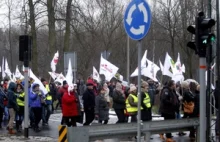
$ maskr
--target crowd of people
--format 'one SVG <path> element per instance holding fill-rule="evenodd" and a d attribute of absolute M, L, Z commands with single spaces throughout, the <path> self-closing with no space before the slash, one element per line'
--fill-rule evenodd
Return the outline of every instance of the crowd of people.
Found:
<path fill-rule="evenodd" d="M 44 79 L 42 77 L 41 81 L 48 93 L 44 94 L 40 87 L 40 85 L 36 83 L 31 79 L 29 81 L 29 88 L 28 92 L 29 104 L 30 127 L 34 129 L 38 133 L 40 130 L 39 124 L 42 119 L 42 125 L 47 125 L 50 117 L 54 110 L 61 108 L 62 112 L 62 116 L 61 124 L 70 127 L 76 127 L 78 122 L 84 125 L 84 126 L 89 125 L 96 119 L 101 124 L 108 124 L 109 118 L 109 109 L 113 108 L 117 116 L 117 124 L 120 123 L 137 122 L 138 102 L 138 89 L 135 84 L 131 84 L 128 86 L 123 86 L 120 81 L 98 83 L 98 82 L 89 77 L 85 83 L 83 80 L 77 80 L 77 84 L 68 84 L 66 80 L 61 83 L 57 82 L 53 83 L 49 83 Z M 142 80 L 141 83 L 141 121 L 152 121 L 152 108 L 155 104 L 156 96 L 159 96 L 159 113 L 165 120 L 174 119 L 181 119 L 182 113 L 184 118 L 188 118 L 199 117 L 199 93 L 200 87 L 198 83 L 193 81 L 185 81 L 176 83 L 172 80 L 167 81 L 163 86 L 150 79 L 146 81 Z M 0 92 L 0 124 L 7 123 L 7 128 L 10 134 L 14 134 L 22 131 L 22 122 L 24 118 L 25 95 L 24 90 L 24 82 L 20 81 L 12 82 L 6 79 L 1 83 Z M 165 139 L 164 134 L 160 134 L 160 138 L 168 142 L 174 142 L 171 133 L 167 133 Z M 194 128 L 192 128 L 189 135 L 190 139 L 194 140 L 196 134 Z M 180 137 L 187 134 L 183 132 L 179 132 Z M 16 132 L 14 129 L 14 122 L 16 125 Z M 58 102 L 55 106 L 54 103 L 57 100 Z M 216 128 L 217 135 L 219 131 Z M 215 94 L 218 94 L 216 89 Z"/>

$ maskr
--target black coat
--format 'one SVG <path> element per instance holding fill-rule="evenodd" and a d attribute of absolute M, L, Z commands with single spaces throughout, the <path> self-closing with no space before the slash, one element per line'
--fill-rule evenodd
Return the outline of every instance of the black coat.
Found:
<path fill-rule="evenodd" d="M 161 94 L 161 98 L 160 111 L 162 114 L 172 114 L 172 115 L 176 113 L 177 112 L 179 112 L 179 101 L 176 93 L 174 93 L 176 92 L 172 90 L 167 87 L 166 87 L 162 90 Z"/>
<path fill-rule="evenodd" d="M 125 99 L 123 95 L 123 93 L 122 95 L 119 91 L 115 90 L 114 91 L 112 96 L 113 100 L 113 108 L 116 109 L 125 109 Z"/>
<path fill-rule="evenodd" d="M 86 110 L 92 109 L 93 108 L 94 110 L 95 104 L 95 95 L 93 90 L 91 90 L 87 89 L 83 94 L 83 98 L 82 96 L 84 108 Z"/>

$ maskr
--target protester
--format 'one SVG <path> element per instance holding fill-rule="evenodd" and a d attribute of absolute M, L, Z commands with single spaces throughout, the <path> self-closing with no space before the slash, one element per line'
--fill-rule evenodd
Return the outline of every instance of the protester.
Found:
<path fill-rule="evenodd" d="M 16 132 L 17 131 L 13 130 L 13 123 L 15 119 L 15 114 L 17 110 L 18 112 L 18 107 L 16 101 L 16 93 L 15 95 L 16 84 L 12 82 L 10 82 L 8 89 L 8 94 L 7 92 L 8 98 L 8 102 L 7 106 L 9 110 L 10 119 L 7 128 L 8 126 L 9 134 L 16 134 Z"/>
<path fill-rule="evenodd" d="M 25 99 L 25 94 L 24 89 L 22 85 L 23 84 L 18 83 L 20 84 L 17 84 L 16 90 L 17 98 L 17 104 L 19 108 L 19 109 L 16 114 L 16 126 L 17 132 L 21 132 L 22 130 L 22 123 L 24 119 L 24 111 L 25 101 L 24 103 Z"/>
<path fill-rule="evenodd" d="M 42 118 L 42 103 L 44 103 L 44 95 L 42 91 L 40 90 L 39 85 L 40 84 L 33 84 L 32 89 L 32 93 L 31 91 L 30 97 L 31 101 L 30 106 L 33 112 L 34 116 L 34 129 L 37 133 L 38 132 L 42 130 L 39 128 L 39 123 Z"/>
<path fill-rule="evenodd" d="M 4 109 L 4 98 L 6 94 L 4 92 L 2 87 L 0 87 L 0 128 L 2 128 L 3 117 Z"/>
<path fill-rule="evenodd" d="M 149 86 L 147 82 L 143 81 L 142 80 L 141 87 L 141 94 L 142 92 L 141 97 L 141 106 L 143 109 L 141 111 L 141 120 L 144 121 L 148 121 L 152 120 L 151 104 L 151 102 L 150 97 L 148 93 L 149 89 L 148 91 Z"/>
<path fill-rule="evenodd" d="M 174 119 L 175 119 L 175 113 L 178 112 L 179 106 L 179 104 L 177 96 L 175 92 L 176 86 L 175 82 L 173 80 L 169 80 L 171 81 L 168 81 L 167 86 L 164 88 L 163 89 L 161 93 L 161 98 L 160 111 L 165 120 Z M 174 142 L 174 139 L 173 141 L 171 133 L 167 133 L 166 136 L 167 137 L 166 142 Z"/>
<path fill-rule="evenodd" d="M 68 88 L 68 92 L 65 92 L 62 98 L 62 111 L 64 122 L 68 127 L 72 126 L 73 127 L 77 126 L 76 124 L 78 116 L 80 115 L 79 105 L 79 101 L 78 97 L 75 93 L 74 89 L 74 85 L 72 83 Z"/>
<path fill-rule="evenodd" d="M 87 89 L 84 93 L 82 98 L 83 100 L 84 109 L 85 115 L 85 120 L 86 120 L 84 124 L 84 126 L 86 125 L 90 125 L 94 119 L 95 117 L 94 111 L 95 105 L 95 96 L 93 86 L 94 88 L 93 84 L 94 85 L 92 80 L 88 80 L 87 83 Z"/>
<path fill-rule="evenodd" d="M 126 100 L 126 109 L 128 113 L 131 117 L 131 122 L 137 122 L 137 118 L 138 104 L 137 89 L 133 84 L 130 88 L 130 93 L 127 99 Z"/>
<path fill-rule="evenodd" d="M 99 123 L 103 124 L 103 120 L 105 125 L 106 123 L 107 125 L 109 118 L 109 103 L 105 95 L 106 95 L 106 90 L 104 87 L 99 90 L 99 94 L 100 95 L 96 96 L 95 103 L 96 104 L 95 109 L 95 115 L 99 122 Z"/>
<path fill-rule="evenodd" d="M 114 91 L 113 92 L 112 99 L 113 97 L 113 107 L 117 116 L 118 120 L 116 123 L 124 123 L 125 121 L 125 114 L 124 114 L 126 106 L 125 108 L 125 97 L 124 92 L 123 92 L 121 83 L 117 82 L 116 85 L 116 87 Z"/>

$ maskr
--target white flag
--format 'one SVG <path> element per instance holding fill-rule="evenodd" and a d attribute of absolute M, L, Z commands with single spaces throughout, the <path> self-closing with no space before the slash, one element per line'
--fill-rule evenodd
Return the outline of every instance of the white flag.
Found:
<path fill-rule="evenodd" d="M 12 74 L 9 68 L 9 66 L 6 58 L 5 61 L 5 72 L 10 78 Z"/>
<path fill-rule="evenodd" d="M 73 73 L 72 68 L 71 59 L 69 59 L 68 71 L 67 72 L 66 76 L 66 80 L 68 84 L 68 85 L 73 84 Z"/>
<path fill-rule="evenodd" d="M 5 60 L 3 56 L 2 63 L 2 78 L 3 80 L 6 76 L 5 71 Z"/>
<path fill-rule="evenodd" d="M 58 62 L 59 56 L 59 52 L 57 51 L 54 56 L 51 62 L 51 68 L 54 73 L 56 70 L 56 66 Z"/>
<path fill-rule="evenodd" d="M 173 75 L 181 74 L 180 75 L 184 72 L 182 72 L 182 67 L 180 59 L 180 55 L 178 52 L 178 57 L 173 69 Z"/>
<path fill-rule="evenodd" d="M 141 75 L 143 75 L 143 71 L 142 71 L 145 67 L 146 68 L 147 54 L 147 50 L 146 50 L 142 58 L 141 62 Z M 131 77 L 139 76 L 138 75 L 138 66 L 133 73 L 132 72 Z"/>
<path fill-rule="evenodd" d="M 150 78 L 151 79 L 157 82 L 158 82 L 157 78 L 156 77 L 157 72 L 161 69 L 155 64 L 151 61 L 147 59 L 148 66 L 146 67 L 148 68 L 143 69 L 143 75 Z"/>
<path fill-rule="evenodd" d="M 185 73 L 185 65 L 183 63 L 182 68 L 182 72 Z"/>
<path fill-rule="evenodd" d="M 39 84 L 41 90 L 42 90 L 45 96 L 48 92 L 42 83 L 34 74 L 30 68 L 29 73 L 29 77 L 33 79 L 35 81 L 33 83 Z"/>
<path fill-rule="evenodd" d="M 25 72 L 25 68 L 23 64 L 22 71 Z"/>
<path fill-rule="evenodd" d="M 171 72 L 174 67 L 175 64 L 171 57 L 170 57 L 168 53 L 166 53 L 166 56 L 164 64 L 163 73 L 162 71 L 163 75 L 168 75 L 166 76 L 172 77 L 173 75 L 173 73 Z"/>
<path fill-rule="evenodd" d="M 160 68 L 163 73 L 164 67 L 160 60 L 159 59 Z"/>
<path fill-rule="evenodd" d="M 108 61 L 106 60 L 101 56 L 100 67 L 99 73 L 105 75 L 105 77 L 106 81 L 110 81 L 115 75 L 117 72 L 119 68 L 114 65 Z"/>
<path fill-rule="evenodd" d="M 18 66 L 16 66 L 16 70 L 14 76 L 16 77 L 14 78 L 22 79 L 20 80 L 24 79 L 24 77 L 21 73 L 18 68 Z"/>
<path fill-rule="evenodd" d="M 59 83 L 63 84 L 63 81 L 66 80 L 66 79 L 62 73 L 60 73 L 56 80 L 55 81 L 55 82 L 59 82 Z"/>
<path fill-rule="evenodd" d="M 2 69 L 0 65 L 0 72 L 2 72 Z"/>
<path fill-rule="evenodd" d="M 93 67 L 93 79 L 97 80 L 99 83 L 100 79 L 100 76 L 98 72 L 94 66 Z"/>
<path fill-rule="evenodd" d="M 48 72 L 53 79 L 53 80 L 57 80 L 55 79 L 60 75 L 58 73 L 52 72 Z"/>
<path fill-rule="evenodd" d="M 17 80 L 15 76 L 15 73 L 12 73 L 12 77 L 11 81 L 14 82 L 18 81 Z"/>

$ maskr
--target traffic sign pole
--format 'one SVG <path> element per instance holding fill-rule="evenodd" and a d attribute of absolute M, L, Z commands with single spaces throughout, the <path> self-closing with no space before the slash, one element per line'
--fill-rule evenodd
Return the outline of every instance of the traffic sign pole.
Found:
<path fill-rule="evenodd" d="M 141 55 L 142 45 L 142 41 L 140 41 L 142 40 L 138 41 L 138 119 L 137 123 L 138 127 L 136 128 L 138 128 L 137 132 L 138 136 L 137 139 L 138 141 L 136 142 L 141 142 Z"/>

